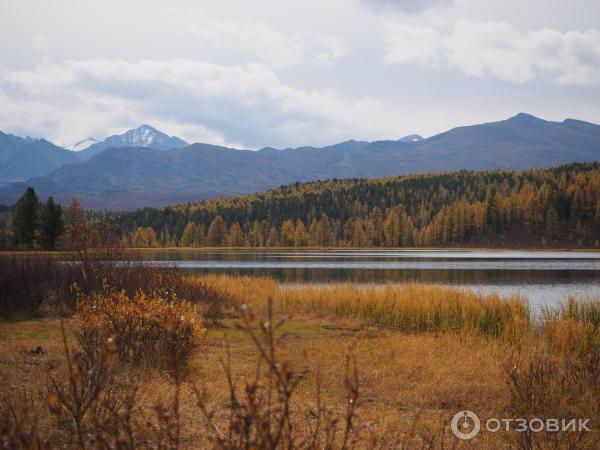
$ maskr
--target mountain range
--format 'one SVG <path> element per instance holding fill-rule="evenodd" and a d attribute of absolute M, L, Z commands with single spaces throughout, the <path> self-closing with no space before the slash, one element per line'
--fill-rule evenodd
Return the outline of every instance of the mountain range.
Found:
<path fill-rule="evenodd" d="M 59 147 L 44 139 L 23 138 L 9 134 L 0 133 L 0 186 L 13 182 L 25 181 L 33 177 L 46 175 L 66 164 L 84 161 L 108 148 L 123 147 L 139 147 L 166 150 L 183 147 L 188 145 L 184 140 L 169 136 L 148 125 L 143 125 L 120 135 L 111 136 L 100 142 L 93 138 L 89 137 L 75 144 L 69 149 Z"/>
<path fill-rule="evenodd" d="M 45 175 L 66 164 L 72 163 L 80 160 L 76 153 L 57 146 L 43 139 L 22 138 L 13 135 L 0 132 L 0 186 L 12 182 L 26 180 L 32 177 Z"/>
<path fill-rule="evenodd" d="M 521 113 L 506 120 L 476 125 L 459 127 L 425 139 L 415 134 L 401 139 L 369 142 L 352 140 L 321 148 L 309 147 L 278 149 L 267 147 L 257 151 L 235 149 L 206 144 L 187 145 L 182 139 L 168 136 L 146 125 L 95 144 L 77 153 L 65 150 L 43 141 L 52 155 L 54 167 L 45 174 L 38 172 L 24 182 L 12 183 L 0 189 L 0 203 L 13 203 L 29 184 L 43 197 L 53 195 L 64 204 L 73 196 L 78 196 L 87 208 L 129 209 L 147 206 L 158 206 L 225 195 L 255 192 L 293 183 L 336 178 L 360 178 L 467 169 L 520 169 L 555 166 L 566 163 L 600 160 L 600 125 L 572 119 L 557 123 Z M 0 141 L 1 174 L 6 177 L 5 162 L 13 164 L 9 154 L 5 149 L 11 146 Z M 71 153 L 62 165 L 54 155 Z M 30 146 L 22 144 L 21 152 Z"/>

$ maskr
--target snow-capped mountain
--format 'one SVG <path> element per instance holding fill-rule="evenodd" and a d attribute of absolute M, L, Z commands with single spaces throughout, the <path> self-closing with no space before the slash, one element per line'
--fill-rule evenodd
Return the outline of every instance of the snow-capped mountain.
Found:
<path fill-rule="evenodd" d="M 123 134 L 111 136 L 101 142 L 94 143 L 84 150 L 79 153 L 84 159 L 88 159 L 108 148 L 125 147 L 138 147 L 151 148 L 157 150 L 167 150 L 185 147 L 188 143 L 177 137 L 168 135 L 157 130 L 151 126 L 144 124 L 137 128 L 128 131 Z"/>
<path fill-rule="evenodd" d="M 85 139 L 76 143 L 70 147 L 70 149 L 77 152 L 82 151 L 86 149 L 92 145 L 98 143 L 99 141 L 91 137 L 89 137 Z"/>

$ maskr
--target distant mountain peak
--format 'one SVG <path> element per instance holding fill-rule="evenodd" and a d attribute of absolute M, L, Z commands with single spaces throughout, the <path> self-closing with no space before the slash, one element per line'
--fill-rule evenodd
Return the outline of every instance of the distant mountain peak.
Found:
<path fill-rule="evenodd" d="M 134 129 L 131 129 L 122 134 L 110 136 L 103 141 L 94 143 L 80 153 L 86 160 L 108 148 L 115 147 L 138 147 L 149 148 L 161 151 L 185 147 L 189 144 L 180 138 L 168 135 L 147 124 L 143 124 Z"/>
<path fill-rule="evenodd" d="M 545 122 L 544 120 L 530 114 L 521 112 L 507 120 L 526 122 Z"/>
<path fill-rule="evenodd" d="M 117 136 L 122 142 L 128 146 L 147 147 L 151 147 L 155 144 L 161 144 L 162 142 L 166 142 L 172 139 L 180 139 L 178 138 L 172 138 L 149 125 L 144 124 L 134 129 L 129 130 L 124 134 Z"/>

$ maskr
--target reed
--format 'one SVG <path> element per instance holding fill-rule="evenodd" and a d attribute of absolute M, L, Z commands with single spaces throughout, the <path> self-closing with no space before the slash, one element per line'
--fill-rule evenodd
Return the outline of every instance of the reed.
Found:
<path fill-rule="evenodd" d="M 588 323 L 596 328 L 600 327 L 600 298 L 580 298 L 570 295 L 566 301 L 554 307 L 544 308 L 543 312 L 544 322 L 551 323 L 560 320 L 572 319 L 578 321 Z"/>
<path fill-rule="evenodd" d="M 516 341 L 530 326 L 530 310 L 526 300 L 518 296 L 506 298 L 496 294 L 482 295 L 471 290 L 419 284 L 387 285 L 382 287 L 374 285 L 362 286 L 350 283 L 319 285 L 285 286 L 267 278 L 218 276 L 210 275 L 199 279 L 232 297 L 234 304 L 248 304 L 260 312 L 268 298 L 272 298 L 277 312 L 284 314 L 300 313 L 320 317 L 328 315 L 358 321 L 371 326 L 413 333 L 433 332 L 474 333 Z"/>

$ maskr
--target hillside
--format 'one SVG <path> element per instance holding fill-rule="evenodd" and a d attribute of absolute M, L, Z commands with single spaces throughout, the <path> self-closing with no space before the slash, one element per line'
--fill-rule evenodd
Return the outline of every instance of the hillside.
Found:
<path fill-rule="evenodd" d="M 109 148 L 86 161 L 63 167 L 45 176 L 29 179 L 27 183 L 11 185 L 0 189 L 0 203 L 13 203 L 28 184 L 33 186 L 42 198 L 51 195 L 66 204 L 72 196 L 79 196 L 86 207 L 94 209 L 131 209 L 146 206 L 162 206 L 179 202 L 236 194 L 257 192 L 287 184 L 336 178 L 377 177 L 440 171 L 498 169 L 523 169 L 554 166 L 567 163 L 600 160 L 600 126 L 571 119 L 560 122 L 545 121 L 526 114 L 519 114 L 505 121 L 456 128 L 426 139 L 413 136 L 399 140 L 369 142 L 349 141 L 323 148 L 306 147 L 280 150 L 267 148 L 257 151 L 239 150 L 205 144 L 197 144 L 165 151 L 136 147 Z"/>
<path fill-rule="evenodd" d="M 0 185 L 21 181 L 34 177 L 47 174 L 62 166 L 79 160 L 76 153 L 57 146 L 43 139 L 27 139 L 0 132 Z"/>
<path fill-rule="evenodd" d="M 600 162 L 568 165 L 544 170 L 514 171 L 466 171 L 375 179 L 358 179 L 296 184 L 258 194 L 203 201 L 156 209 L 145 209 L 133 212 L 109 214 L 108 219 L 117 235 L 133 246 L 280 246 L 329 246 L 382 247 L 484 244 L 515 246 L 541 246 L 546 245 L 597 246 L 600 239 Z"/>

